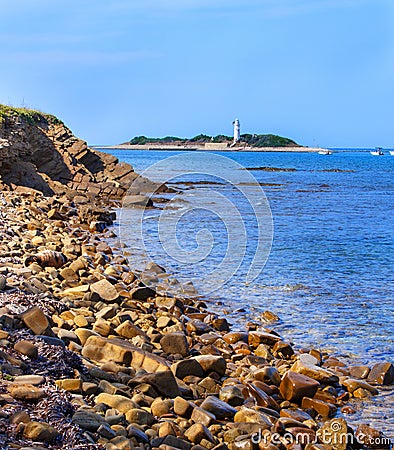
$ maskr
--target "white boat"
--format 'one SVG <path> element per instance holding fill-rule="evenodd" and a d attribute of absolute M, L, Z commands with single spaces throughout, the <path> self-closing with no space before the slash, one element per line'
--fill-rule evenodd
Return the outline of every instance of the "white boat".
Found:
<path fill-rule="evenodd" d="M 394 149 L 393 151 L 389 151 L 390 155 L 393 156 L 394 156 Z"/>
<path fill-rule="evenodd" d="M 323 149 L 317 152 L 320 154 L 323 155 L 332 155 L 333 152 L 327 149 Z"/>
<path fill-rule="evenodd" d="M 383 152 L 381 147 L 376 147 L 374 151 L 370 151 L 370 154 L 376 156 L 380 156 L 384 155 L 384 152 Z"/>

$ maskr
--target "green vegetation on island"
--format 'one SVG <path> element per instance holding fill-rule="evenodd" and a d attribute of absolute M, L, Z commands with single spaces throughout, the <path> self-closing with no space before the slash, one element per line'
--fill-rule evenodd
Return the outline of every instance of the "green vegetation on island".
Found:
<path fill-rule="evenodd" d="M 147 145 L 151 144 L 176 145 L 188 145 L 195 144 L 202 145 L 206 143 L 222 143 L 230 146 L 233 142 L 233 137 L 224 135 L 211 136 L 203 134 L 200 134 L 189 139 L 171 136 L 167 136 L 162 138 L 152 138 L 144 136 L 139 136 L 135 137 L 124 144 L 131 145 Z M 238 140 L 237 145 L 242 145 L 254 147 L 289 147 L 300 146 L 296 142 L 288 138 L 283 137 L 271 134 L 241 134 L 239 142 Z"/>

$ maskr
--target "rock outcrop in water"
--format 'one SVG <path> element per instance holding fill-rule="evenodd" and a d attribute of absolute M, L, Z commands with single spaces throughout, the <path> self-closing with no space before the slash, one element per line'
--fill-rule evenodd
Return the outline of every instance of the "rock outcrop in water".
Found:
<path fill-rule="evenodd" d="M 137 176 L 129 164 L 121 163 L 113 156 L 99 152 L 88 147 L 86 142 L 74 136 L 70 129 L 66 127 L 62 121 L 51 115 L 31 110 L 9 107 L 0 105 L 0 189 L 5 189 L 19 187 L 38 190 L 46 194 L 74 192 L 85 193 L 91 196 L 105 196 L 111 198 L 119 198 L 123 196 L 131 183 Z"/>

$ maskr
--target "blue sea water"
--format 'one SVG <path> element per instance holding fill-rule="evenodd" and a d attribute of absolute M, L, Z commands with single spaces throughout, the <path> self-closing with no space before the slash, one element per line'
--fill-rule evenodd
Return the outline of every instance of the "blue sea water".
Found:
<path fill-rule="evenodd" d="M 370 363 L 394 359 L 394 341 L 393 337 L 394 307 L 394 157 L 387 155 L 379 157 L 372 156 L 368 151 L 346 151 L 342 149 L 329 156 L 302 153 L 215 152 L 235 161 L 246 168 L 271 167 L 281 169 L 295 169 L 290 171 L 251 170 L 266 195 L 272 212 L 273 230 L 272 248 L 263 271 L 254 282 L 246 284 L 244 275 L 252 259 L 257 228 L 247 204 L 241 200 L 236 204 L 249 231 L 245 257 L 237 274 L 211 296 L 213 309 L 221 313 L 226 312 L 228 321 L 241 328 L 247 321 L 254 319 L 267 309 L 277 314 L 281 319 L 274 329 L 297 346 L 308 346 L 326 349 L 338 355 L 348 355 L 356 363 Z M 222 253 L 227 244 L 228 229 L 209 212 L 194 210 L 184 216 L 179 226 L 179 240 L 189 252 L 195 250 L 197 229 L 209 229 L 215 243 L 211 256 L 204 261 L 203 268 L 208 271 L 218 265 Z M 388 434 L 394 427 L 391 411 L 394 405 L 392 391 L 385 391 L 383 395 L 366 404 L 350 421 L 369 421 Z M 115 150 L 108 152 L 133 165 L 139 173 L 155 163 L 176 154 L 178 152 Z M 197 288 L 202 266 L 179 264 L 171 260 L 169 269 L 181 280 L 193 279 Z M 192 178 L 183 175 L 176 165 L 170 169 L 178 187 L 190 190 L 190 185 L 181 181 L 208 182 L 213 180 L 201 174 Z M 155 243 L 154 223 L 158 220 L 157 214 L 151 213 L 146 219 L 146 229 L 151 231 L 153 250 Z M 230 176 L 234 184 L 242 181 L 241 170 Z M 225 186 L 217 186 L 207 183 L 205 189 L 226 190 Z M 166 261 L 159 252 L 153 256 L 166 266 Z M 229 198 L 237 201 L 230 191 Z"/>

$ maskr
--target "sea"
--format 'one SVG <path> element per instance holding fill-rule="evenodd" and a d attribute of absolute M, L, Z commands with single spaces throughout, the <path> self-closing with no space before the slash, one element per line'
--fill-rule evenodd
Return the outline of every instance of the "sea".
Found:
<path fill-rule="evenodd" d="M 141 269 L 151 258 L 182 282 L 192 282 L 198 292 L 203 292 L 210 309 L 226 317 L 235 329 L 242 329 L 247 322 L 257 320 L 267 309 L 281 318 L 277 323 L 266 325 L 279 333 L 296 347 L 320 348 L 352 364 L 370 364 L 394 360 L 394 159 L 386 149 L 385 156 L 372 156 L 368 149 L 333 149 L 333 154 L 274 152 L 193 152 L 104 149 L 109 153 L 132 165 L 136 172 L 148 175 L 159 174 L 156 181 L 165 182 L 174 192 L 165 195 L 169 203 L 158 203 L 158 208 L 136 213 L 124 207 L 118 225 L 124 246 L 133 250 L 132 264 Z M 394 438 L 394 389 L 387 387 L 374 399 L 354 402 L 355 413 L 346 417 L 350 424 L 367 423 Z M 140 221 L 141 235 L 131 225 L 134 220 Z"/>

